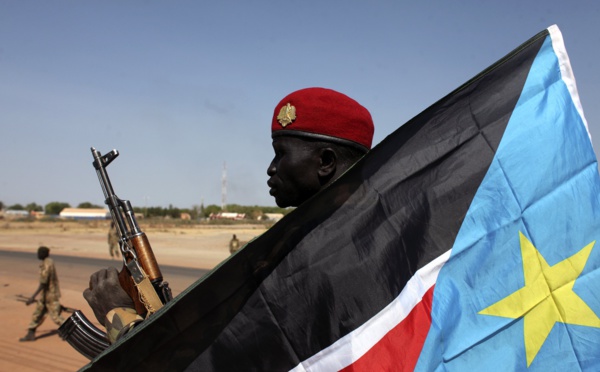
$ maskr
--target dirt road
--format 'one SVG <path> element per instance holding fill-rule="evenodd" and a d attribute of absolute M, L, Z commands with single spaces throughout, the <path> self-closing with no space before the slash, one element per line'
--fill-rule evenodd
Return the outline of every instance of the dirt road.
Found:
<path fill-rule="evenodd" d="M 61 286 L 62 305 L 79 309 L 93 319 L 93 313 L 81 295 L 89 280 L 90 266 L 82 267 L 66 263 L 67 259 L 61 261 L 61 257 L 83 257 L 105 260 L 109 259 L 107 240 L 108 225 L 101 224 L 13 223 L 0 221 L 0 251 L 28 252 L 30 259 L 22 258 L 17 259 L 9 255 L 0 255 L 0 311 L 3 329 L 0 333 L 0 371 L 75 371 L 87 364 L 88 360 L 73 349 L 56 334 L 57 327 L 49 318 L 38 328 L 36 342 L 18 342 L 19 338 L 25 335 L 33 310 L 33 306 L 26 307 L 24 303 L 16 301 L 16 294 L 30 296 L 38 286 L 38 262 L 35 253 L 40 245 L 46 245 L 55 259 Z M 244 242 L 264 233 L 265 229 L 261 226 L 234 226 L 216 227 L 212 226 L 182 229 L 158 228 L 145 228 L 160 265 L 185 267 L 198 271 L 198 276 L 214 267 L 229 256 L 228 243 L 233 233 Z M 186 274 L 172 274 L 173 278 L 164 277 L 170 282 L 175 296 L 195 280 L 188 269 Z M 110 261 L 91 261 L 103 265 Z M 114 259 L 114 266 L 118 267 L 122 264 Z"/>

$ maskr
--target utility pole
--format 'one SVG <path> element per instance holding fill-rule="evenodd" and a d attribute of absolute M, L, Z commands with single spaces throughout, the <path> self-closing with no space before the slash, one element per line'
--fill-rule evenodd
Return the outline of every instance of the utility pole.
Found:
<path fill-rule="evenodd" d="M 222 182 L 222 191 L 221 206 L 221 210 L 225 212 L 226 204 L 227 184 L 226 164 L 224 161 L 223 165 Z"/>

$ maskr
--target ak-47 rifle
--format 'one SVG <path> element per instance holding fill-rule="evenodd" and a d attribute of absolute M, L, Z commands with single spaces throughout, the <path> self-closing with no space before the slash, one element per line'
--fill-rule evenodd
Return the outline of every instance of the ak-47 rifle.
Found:
<path fill-rule="evenodd" d="M 19 295 L 16 295 L 16 300 L 20 302 L 24 302 L 27 306 L 34 302 L 30 302 L 31 298 L 21 294 L 17 294 Z M 63 312 L 63 311 L 66 312 L 73 313 L 78 310 L 73 308 L 67 307 L 61 304 L 60 311 Z"/>
<path fill-rule="evenodd" d="M 140 228 L 136 220 L 130 201 L 119 199 L 115 194 L 107 173 L 106 168 L 119 154 L 117 150 L 113 150 L 103 156 L 92 146 L 91 150 L 94 159 L 93 165 L 96 170 L 111 216 L 119 236 L 119 244 L 124 264 L 123 268 L 119 273 L 119 279 L 121 286 L 133 300 L 137 313 L 144 317 L 149 316 L 161 308 L 164 304 L 172 299 L 172 294 L 167 282 L 163 281 L 163 277 L 146 235 Z M 106 334 L 94 326 L 80 311 L 76 311 L 59 328 L 59 335 L 78 351 L 85 356 L 92 359 L 109 346 Z"/>
<path fill-rule="evenodd" d="M 30 297 L 24 296 L 26 295 L 18 294 L 20 295 L 16 295 L 16 300 L 20 302 L 23 302 L 28 306 L 34 302 L 35 302 L 35 299 Z"/>

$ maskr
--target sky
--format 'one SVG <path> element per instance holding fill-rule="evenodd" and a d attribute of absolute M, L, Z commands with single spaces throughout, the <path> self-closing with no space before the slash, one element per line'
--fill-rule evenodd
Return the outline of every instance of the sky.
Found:
<path fill-rule="evenodd" d="M 600 16 L 599 0 L 580 1 L 409 1 L 286 1 L 60 1 L 0 0 L 0 199 L 5 205 L 54 202 L 103 204 L 104 198 L 92 163 L 91 146 L 103 154 L 115 148 L 121 155 L 107 167 L 116 194 L 136 206 L 188 207 L 223 203 L 223 177 L 226 173 L 225 204 L 276 206 L 268 192 L 266 168 L 273 157 L 269 127 L 275 105 L 286 95 L 298 89 L 316 86 L 330 88 L 347 94 L 369 109 L 375 122 L 374 144 L 539 32 L 556 23 L 562 32 L 597 155 L 600 151 L 600 74 L 598 68 L 600 37 L 596 24 Z"/>

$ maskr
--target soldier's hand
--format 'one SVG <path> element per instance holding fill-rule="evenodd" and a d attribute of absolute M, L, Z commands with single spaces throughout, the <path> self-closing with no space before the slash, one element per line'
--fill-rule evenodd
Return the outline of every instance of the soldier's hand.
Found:
<path fill-rule="evenodd" d="M 107 269 L 103 269 L 91 275 L 88 289 L 83 292 L 84 297 L 92 309 L 96 317 L 100 324 L 105 325 L 106 317 L 107 313 L 111 310 L 118 307 L 135 308 L 134 302 L 120 286 L 117 269 L 113 267 Z"/>
<path fill-rule="evenodd" d="M 28 306 L 35 302 L 35 298 L 31 297 L 32 298 L 27 299 L 27 301 L 25 302 L 27 306 Z"/>

